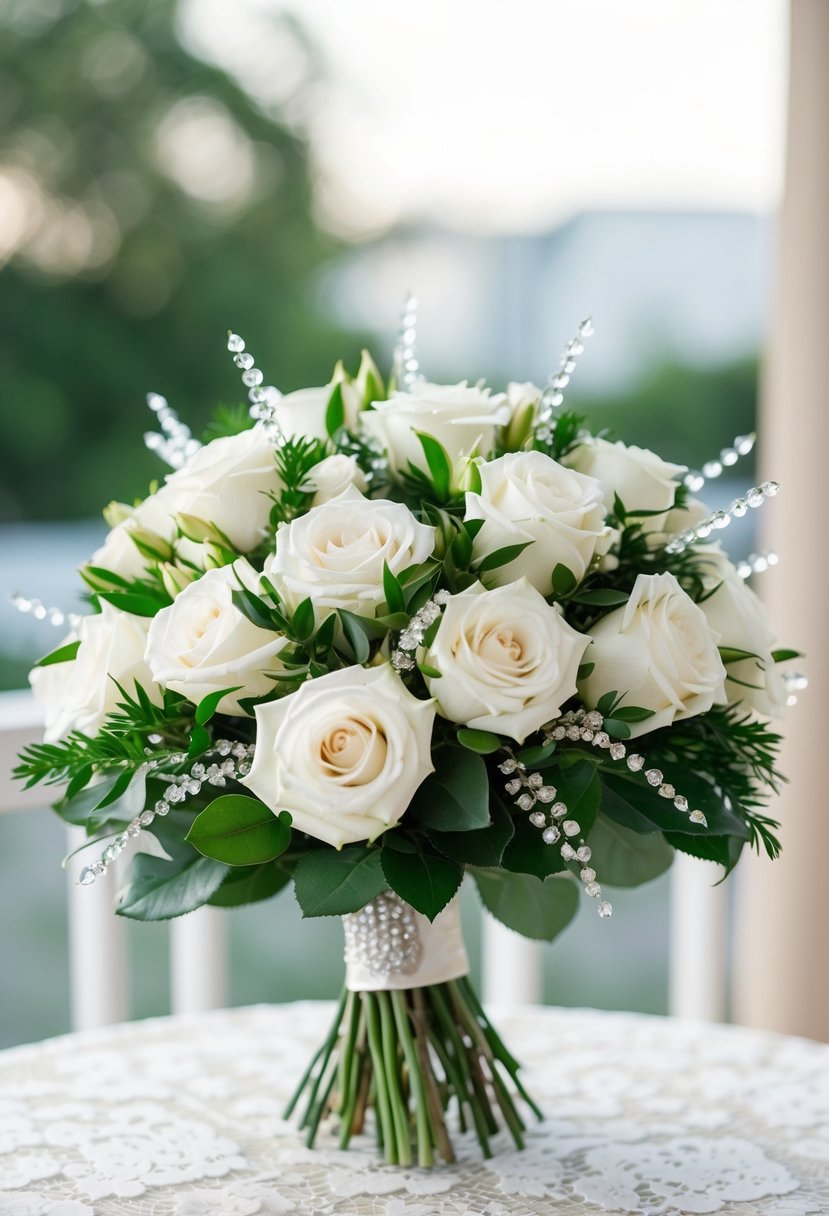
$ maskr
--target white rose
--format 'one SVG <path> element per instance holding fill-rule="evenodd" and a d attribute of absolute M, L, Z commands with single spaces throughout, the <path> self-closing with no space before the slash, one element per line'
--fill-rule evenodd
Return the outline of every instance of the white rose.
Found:
<path fill-rule="evenodd" d="M 144 578 L 148 568 L 154 564 L 153 560 L 141 552 L 133 539 L 133 535 L 149 533 L 160 538 L 163 547 L 173 541 L 176 535 L 176 527 L 174 519 L 175 509 L 172 497 L 164 487 L 155 494 L 150 495 L 133 509 L 126 518 L 117 523 L 109 532 L 102 546 L 98 548 L 89 560 L 88 565 L 104 569 L 129 580 Z"/>
<path fill-rule="evenodd" d="M 729 704 L 740 703 L 766 717 L 779 716 L 787 702 L 787 688 L 771 653 L 776 640 L 771 628 L 765 607 L 718 546 L 705 549 L 709 572 L 704 579 L 707 590 L 717 589 L 699 604 L 711 629 L 720 635 L 719 646 L 750 652 L 755 657 L 726 664 L 726 693 Z"/>
<path fill-rule="evenodd" d="M 615 495 L 619 497 L 628 512 L 642 511 L 668 512 L 672 506 L 679 483 L 677 479 L 685 470 L 685 466 L 668 463 L 651 451 L 619 442 L 613 443 L 601 438 L 591 438 L 578 445 L 563 460 L 568 466 L 600 481 L 604 488 L 604 500 L 608 511 L 613 511 Z M 644 516 L 637 521 L 645 531 L 665 531 L 665 516 Z"/>
<path fill-rule="evenodd" d="M 308 681 L 294 694 L 256 707 L 256 748 L 251 772 L 241 781 L 275 812 L 289 810 L 295 828 L 339 848 L 348 843 L 374 839 L 399 821 L 418 786 L 432 770 L 431 735 L 435 712 L 433 703 L 414 698 L 388 664 L 374 668 L 350 667 Z"/>
<path fill-rule="evenodd" d="M 323 387 L 304 388 L 287 394 L 273 401 L 273 416 L 285 438 L 301 437 L 326 439 L 328 434 L 326 423 L 327 412 L 334 386 L 333 382 Z M 351 430 L 355 429 L 360 408 L 360 394 L 353 384 L 346 380 L 340 380 L 344 413 L 344 423 Z"/>
<path fill-rule="evenodd" d="M 290 608 L 294 608 L 308 596 L 320 615 L 325 615 L 341 607 L 364 616 L 374 616 L 377 608 L 384 600 L 383 577 L 384 561 L 394 575 L 425 561 L 434 552 L 435 528 L 420 523 L 406 506 L 386 500 L 369 500 L 351 486 L 344 493 L 278 529 L 275 554 L 265 569 Z"/>
<path fill-rule="evenodd" d="M 428 472 L 428 466 L 416 431 L 426 432 L 442 444 L 452 464 L 475 451 L 486 457 L 493 446 L 497 429 L 509 422 L 510 410 L 504 394 L 491 395 L 491 390 L 469 385 L 465 382 L 450 386 L 439 386 L 421 380 L 415 383 L 409 392 L 396 391 L 388 400 L 373 403 L 373 408 L 361 414 L 362 424 L 367 432 L 381 443 L 388 453 L 391 466 L 396 472 L 406 472 L 409 462 L 418 468 Z"/>
<path fill-rule="evenodd" d="M 506 389 L 507 400 L 512 414 L 525 409 L 529 406 L 535 405 L 541 400 L 542 390 L 531 382 L 509 382 Z"/>
<path fill-rule="evenodd" d="M 159 684 L 180 693 L 196 704 L 205 696 L 226 688 L 237 688 L 236 692 L 221 698 L 219 712 L 235 716 L 244 715 L 239 703 L 240 699 L 263 696 L 273 691 L 274 683 L 266 673 L 282 668 L 277 656 L 287 643 L 286 637 L 253 624 L 233 603 L 232 594 L 242 584 L 252 590 L 256 588 L 256 574 L 247 562 L 240 560 L 232 565 L 210 570 L 179 593 L 173 604 L 159 612 L 152 622 L 147 641 L 146 657 L 154 680 Z"/>
<path fill-rule="evenodd" d="M 604 524 L 605 511 L 601 484 L 596 480 L 566 468 L 545 454 L 533 451 L 507 454 L 491 462 L 478 464 L 482 484 L 481 493 L 467 493 L 465 520 L 484 520 L 473 542 L 474 558 L 479 559 L 505 546 L 530 542 L 515 560 L 488 573 L 487 580 L 502 585 L 524 576 L 544 595 L 552 594 L 552 572 L 559 562 L 569 568 L 578 581 L 582 579 L 597 550 L 602 551 L 610 538 Z"/>
<path fill-rule="evenodd" d="M 84 617 L 76 633 L 70 634 L 60 645 L 79 639 L 80 643 L 74 660 L 33 669 L 29 676 L 35 699 L 46 707 L 44 740 L 52 744 L 75 730 L 94 736 L 106 717 L 123 699 L 115 681 L 130 695 L 134 696 L 136 680 L 159 705 L 162 698 L 144 659 L 149 619 L 122 612 L 103 601 L 101 613 Z"/>
<path fill-rule="evenodd" d="M 593 641 L 585 660 L 595 666 L 578 687 L 585 705 L 593 708 L 604 693 L 614 690 L 623 697 L 623 704 L 653 710 L 655 715 L 631 726 L 632 737 L 705 712 L 726 700 L 724 684 L 726 673 L 717 648 L 718 635 L 710 629 L 704 612 L 682 589 L 673 574 L 665 573 L 653 575 L 639 574 L 627 604 L 601 618 L 591 630 Z"/>
<path fill-rule="evenodd" d="M 314 492 L 312 507 L 321 505 L 340 495 L 352 485 L 360 492 L 365 492 L 368 483 L 365 475 L 359 466 L 355 457 L 340 453 L 325 458 L 311 469 L 304 488 Z"/>
<path fill-rule="evenodd" d="M 180 469 L 169 475 L 163 490 L 164 504 L 177 514 L 190 515 L 217 526 L 241 552 L 247 552 L 257 547 L 268 532 L 272 501 L 269 495 L 279 493 L 280 481 L 276 470 L 273 445 L 262 428 L 256 426 L 241 433 L 216 439 L 203 447 Z"/>
<path fill-rule="evenodd" d="M 425 677 L 430 692 L 438 701 L 438 712 L 449 721 L 508 736 L 520 743 L 544 723 L 557 716 L 564 702 L 576 693 L 576 672 L 590 639 L 574 630 L 525 578 L 508 586 L 486 591 L 479 583 L 450 598 L 432 645 L 425 652 L 425 663 L 441 673 L 440 678 Z"/>

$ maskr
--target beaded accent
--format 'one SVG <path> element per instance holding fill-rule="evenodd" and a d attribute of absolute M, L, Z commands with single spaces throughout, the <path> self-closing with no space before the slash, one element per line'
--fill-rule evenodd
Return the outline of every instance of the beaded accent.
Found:
<path fill-rule="evenodd" d="M 399 673 L 415 669 L 414 653 L 423 642 L 424 636 L 429 627 L 440 617 L 442 608 L 446 605 L 451 597 L 447 590 L 438 590 L 418 611 L 399 635 L 397 646 L 391 654 L 391 664 Z"/>
<path fill-rule="evenodd" d="M 282 435 L 275 416 L 275 406 L 282 397 L 282 393 L 276 387 L 263 384 L 264 374 L 255 364 L 254 356 L 245 349 L 246 343 L 240 335 L 228 332 L 227 349 L 231 352 L 235 366 L 240 369 L 242 382 L 247 390 L 250 403 L 249 416 L 260 424 L 274 443 L 281 442 Z"/>
<path fill-rule="evenodd" d="M 145 809 L 131 821 L 123 832 L 117 833 L 96 861 L 82 868 L 77 880 L 80 885 L 88 886 L 106 873 L 109 866 L 127 846 L 130 840 L 138 837 L 143 828 L 149 827 L 157 817 L 166 816 L 174 806 L 199 793 L 204 783 L 214 787 L 224 787 L 228 779 L 234 780 L 249 773 L 255 746 L 220 738 L 202 759 L 193 764 L 189 772 L 174 774 L 158 771 L 162 765 L 169 767 L 185 763 L 188 758 L 187 753 L 176 753 L 155 759 L 149 759 L 136 770 L 136 778 L 151 773 L 169 784 L 165 795 L 150 808 Z M 220 761 L 206 765 L 203 759 L 216 755 Z M 89 841 L 85 848 L 97 842 Z"/>
<path fill-rule="evenodd" d="M 754 448 L 756 441 L 756 433 L 736 436 L 731 445 L 721 450 L 718 457 L 707 461 L 703 465 L 701 471 L 692 470 L 687 473 L 683 479 L 684 485 L 693 493 L 698 493 L 708 481 L 718 478 L 726 469 L 734 466 L 740 458 L 749 454 Z"/>
<path fill-rule="evenodd" d="M 766 481 L 760 485 L 751 488 L 745 495 L 734 500 L 726 510 L 718 510 L 703 519 L 698 523 L 681 531 L 672 537 L 665 546 L 665 553 L 678 555 L 698 540 L 706 540 L 714 530 L 723 529 L 730 525 L 732 518 L 740 518 L 746 515 L 749 508 L 755 509 L 761 506 L 767 498 L 776 496 L 780 490 L 780 484 L 774 481 Z"/>
<path fill-rule="evenodd" d="M 584 352 L 584 341 L 593 335 L 594 331 L 592 320 L 589 316 L 579 325 L 576 336 L 569 341 L 562 355 L 558 370 L 551 375 L 547 384 L 542 393 L 535 428 L 535 438 L 544 444 L 550 442 L 553 436 L 555 411 L 564 403 L 564 389 L 568 386 L 578 358 Z"/>
<path fill-rule="evenodd" d="M 179 420 L 177 413 L 168 405 L 166 398 L 156 393 L 147 393 L 146 400 L 149 409 L 155 413 L 160 427 L 160 432 L 148 432 L 143 436 L 146 446 L 174 469 L 182 467 L 202 446 L 198 440 L 193 437 L 189 427 Z"/>
<path fill-rule="evenodd" d="M 398 386 L 407 391 L 411 389 L 415 382 L 423 378 L 416 352 L 417 327 L 417 298 L 409 292 L 405 299 L 401 318 L 399 335 L 394 352 L 393 365 Z"/>
<path fill-rule="evenodd" d="M 357 912 L 343 916 L 346 964 L 364 967 L 373 975 L 385 979 L 396 976 L 413 974 L 419 966 L 422 955 L 422 945 L 414 913 L 411 907 L 393 892 L 383 892 Z"/>
<path fill-rule="evenodd" d="M 26 597 L 19 593 L 15 593 L 10 598 L 11 603 L 19 612 L 32 615 L 36 620 L 43 620 L 56 627 L 68 626 L 71 630 L 77 628 L 83 617 L 79 614 L 65 611 L 57 607 L 47 607 L 41 600 L 31 597 Z"/>

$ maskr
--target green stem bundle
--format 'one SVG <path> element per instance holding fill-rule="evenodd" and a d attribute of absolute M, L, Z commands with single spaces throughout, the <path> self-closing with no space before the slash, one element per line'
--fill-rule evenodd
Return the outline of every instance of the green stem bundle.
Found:
<path fill-rule="evenodd" d="M 512 1094 L 515 1090 L 539 1120 L 543 1116 L 518 1079 L 518 1064 L 489 1022 L 467 977 L 408 990 L 343 992 L 328 1036 L 306 1070 L 284 1114 L 290 1118 L 302 1097 L 305 1106 L 299 1122 L 309 1148 L 314 1144 L 322 1119 L 331 1114 L 339 1119 L 339 1146 L 347 1149 L 352 1136 L 363 1132 L 368 1106 L 374 1106 L 377 1141 L 387 1164 L 433 1166 L 436 1156 L 449 1163 L 455 1159 L 447 1124 L 448 1111 L 455 1110 L 460 1131 L 472 1125 L 485 1158 L 492 1155 L 489 1138 L 504 1125 L 518 1148 L 523 1148 L 525 1125 Z"/>

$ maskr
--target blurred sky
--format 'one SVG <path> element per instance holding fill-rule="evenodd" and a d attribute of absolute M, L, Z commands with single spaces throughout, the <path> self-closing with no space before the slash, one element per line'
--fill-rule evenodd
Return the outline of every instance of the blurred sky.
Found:
<path fill-rule="evenodd" d="M 345 235 L 368 236 L 400 218 L 426 218 L 480 233 L 546 229 L 584 208 L 676 206 L 768 212 L 778 201 L 782 169 L 786 39 L 785 0 L 518 0 L 497 4 L 480 0 L 421 0 L 407 4 L 376 0 L 184 0 L 181 24 L 189 45 L 233 70 L 264 104 L 289 102 L 301 71 L 294 45 L 271 24 L 274 12 L 292 13 L 322 51 L 326 79 L 298 119 L 310 120 L 319 172 L 319 208 L 327 224 Z"/>

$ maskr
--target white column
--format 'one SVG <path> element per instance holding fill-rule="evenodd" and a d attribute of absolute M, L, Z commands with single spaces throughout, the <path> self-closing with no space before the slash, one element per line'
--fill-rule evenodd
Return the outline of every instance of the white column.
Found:
<path fill-rule="evenodd" d="M 723 870 L 717 865 L 677 853 L 671 872 L 671 919 L 669 987 L 669 1011 L 671 1015 L 709 1021 L 724 1021 L 727 1013 L 727 891 L 725 885 L 717 885 Z"/>
<path fill-rule="evenodd" d="M 124 1020 L 127 1015 L 127 973 L 125 953 L 126 926 L 114 913 L 116 882 L 115 868 L 88 886 L 77 885 L 76 878 L 81 862 L 70 863 L 68 886 L 68 932 L 69 944 L 72 1028 L 76 1030 L 92 1029 Z M 80 827 L 68 827 L 67 834 L 69 852 L 75 849 L 88 838 Z"/>
<path fill-rule="evenodd" d="M 170 985 L 172 1013 L 193 1013 L 224 1007 L 227 1002 L 226 979 L 226 963 L 227 951 L 225 911 L 205 906 L 170 923 Z"/>
<path fill-rule="evenodd" d="M 483 982 L 483 999 L 485 1003 L 510 1007 L 540 1003 L 542 998 L 542 944 L 517 934 L 488 914 L 484 914 L 482 926 Z"/>
<path fill-rule="evenodd" d="M 826 707 L 829 702 L 829 632 L 827 628 L 827 549 L 825 541 L 829 436 L 829 62 L 829 3 L 825 0 L 791 0 L 791 20 L 788 145 L 785 194 L 779 223 L 776 303 L 761 418 L 762 475 L 781 481 L 782 493 L 762 511 L 763 542 L 780 554 L 780 566 L 759 580 L 776 632 L 785 645 L 803 649 L 810 686 L 785 721 L 787 738 L 780 766 L 790 779 L 771 811 L 782 820 L 783 857 L 776 863 L 761 860 L 746 867 L 741 877 L 736 965 L 735 1014 L 741 1022 L 829 1040 L 829 959 L 825 935 L 829 823 L 826 802 Z"/>

